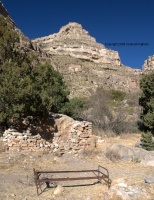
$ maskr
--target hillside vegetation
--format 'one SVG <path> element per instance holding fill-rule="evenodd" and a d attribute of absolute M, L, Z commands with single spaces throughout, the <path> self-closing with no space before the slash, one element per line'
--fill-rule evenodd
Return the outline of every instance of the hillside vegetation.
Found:
<path fill-rule="evenodd" d="M 126 77 L 128 70 L 122 66 L 118 66 L 118 68 L 113 68 L 113 66 L 102 65 L 79 59 L 66 55 L 57 55 L 49 56 L 49 62 L 45 62 L 41 63 L 38 52 L 32 51 L 26 51 L 18 49 L 19 36 L 9 19 L 0 16 L 0 88 L 0 121 L 1 129 L 14 125 L 16 126 L 20 122 L 29 116 L 33 119 L 41 119 L 47 117 L 52 112 L 58 112 L 66 114 L 78 120 L 86 120 L 93 123 L 94 133 L 99 135 L 106 134 L 118 134 L 132 132 L 138 132 L 138 123 L 141 131 L 144 130 L 142 141 L 146 149 L 151 150 L 153 149 L 152 137 L 154 124 L 153 123 L 153 83 L 153 75 L 143 77 L 140 85 L 143 92 L 142 96 L 140 98 L 140 107 L 138 103 L 140 94 L 138 89 L 134 92 L 130 91 L 123 81 L 125 77 L 121 77 L 121 72 Z M 130 82 L 133 83 L 133 77 L 134 79 L 133 71 L 130 70 Z M 151 143 L 146 144 L 147 141 L 151 141 Z M 52 67 L 50 63 L 53 63 L 54 67 Z M 128 90 L 123 90 L 124 86 Z M 143 112 L 141 112 L 141 106 L 143 108 Z M 132 88 L 136 88 L 135 84 Z M 62 73 L 65 78 L 63 79 Z M 140 112 L 141 116 L 139 121 Z"/>
<path fill-rule="evenodd" d="M 12 25 L 9 20 L 0 15 L 0 18 L 0 77 L 0 122 L 1 126 L 7 127 L 14 124 L 26 117 L 29 116 L 40 118 L 48 116 L 49 112 L 58 112 L 67 100 L 68 91 L 63 79 L 62 75 L 51 66 L 47 63 L 43 64 L 39 63 L 38 59 L 34 52 L 22 52 L 15 47 L 19 41 L 18 34 L 12 29 Z"/>

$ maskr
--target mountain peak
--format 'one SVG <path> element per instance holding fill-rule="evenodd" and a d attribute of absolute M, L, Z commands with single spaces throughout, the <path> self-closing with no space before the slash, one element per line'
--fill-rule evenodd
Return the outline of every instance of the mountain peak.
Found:
<path fill-rule="evenodd" d="M 76 22 L 69 22 L 69 23 L 61 27 L 58 33 L 60 37 L 61 35 L 64 39 L 65 35 L 67 38 L 74 39 L 81 39 L 83 38 L 85 40 L 90 40 L 94 42 L 96 42 L 95 38 L 91 37 L 88 32 L 89 31 L 87 31 L 84 29 L 83 29 L 82 25 Z"/>
<path fill-rule="evenodd" d="M 83 30 L 83 29 L 82 25 L 76 22 L 69 22 L 69 23 L 61 27 L 60 31 L 59 32 L 67 31 L 65 32 L 70 31 L 75 31 L 73 30 L 78 31 L 76 30 L 81 31 Z M 86 32 L 88 33 L 87 30 Z"/>
<path fill-rule="evenodd" d="M 91 61 L 97 63 L 113 64 L 117 65 L 121 65 L 120 59 L 117 51 L 106 49 L 104 45 L 96 42 L 96 39 L 89 34 L 82 26 L 81 24 L 74 22 L 70 22 L 60 28 L 59 32 L 51 35 L 39 38 L 32 40 L 32 42 L 38 46 L 41 50 L 47 52 L 45 53 L 52 54 L 69 55 L 73 57 L 79 58 Z"/>

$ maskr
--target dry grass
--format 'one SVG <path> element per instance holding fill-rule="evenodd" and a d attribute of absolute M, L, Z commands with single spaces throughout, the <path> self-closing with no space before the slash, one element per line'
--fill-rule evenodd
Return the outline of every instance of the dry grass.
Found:
<path fill-rule="evenodd" d="M 5 152 L 7 149 L 7 145 L 5 145 L 1 140 L 0 143 L 0 153 Z"/>
<path fill-rule="evenodd" d="M 107 146 L 111 144 L 118 143 L 124 145 L 131 146 L 135 144 L 138 140 L 140 136 L 139 135 L 127 134 L 129 135 L 112 138 L 105 138 L 105 142 L 99 144 L 98 150 L 93 155 L 93 151 L 89 149 L 84 153 L 88 154 L 82 158 L 76 157 L 70 154 L 59 157 L 58 156 L 54 157 L 52 154 L 45 152 L 41 152 L 37 153 L 33 152 L 23 152 L 1 153 L 0 160 L 0 169 L 1 179 L 5 181 L 0 181 L 0 189 L 2 192 L 0 195 L 0 199 L 7 199 L 7 195 L 9 200 L 13 199 L 16 200 L 26 199 L 35 200 L 52 200 L 50 199 L 61 200 L 65 199 L 74 200 L 79 200 L 88 199 L 89 196 L 91 200 L 101 200 L 107 198 L 107 187 L 104 183 L 95 185 L 89 186 L 66 187 L 64 193 L 60 196 L 54 198 L 54 188 L 50 188 L 44 192 L 39 196 L 36 195 L 36 189 L 33 180 L 33 168 L 40 170 L 68 170 L 87 169 L 96 168 L 99 164 L 103 166 L 109 170 L 110 177 L 113 185 L 115 180 L 119 178 L 125 177 L 128 185 L 134 184 L 140 187 L 144 190 L 148 192 L 149 196 L 154 196 L 154 186 L 147 185 L 143 183 L 146 176 L 150 174 L 154 176 L 154 172 L 153 167 L 145 166 L 140 163 L 136 162 L 125 162 L 123 161 L 113 162 L 107 159 L 104 155 L 104 150 Z M 140 200 L 145 200 L 149 198 L 144 197 L 143 199 L 141 196 Z M 115 195 L 114 200 L 120 200 Z M 8 162 L 9 154 L 11 157 L 10 162 Z M 11 198 L 11 194 L 17 195 Z M 61 184 L 67 184 L 66 182 Z M 75 185 L 75 182 L 71 183 Z"/>

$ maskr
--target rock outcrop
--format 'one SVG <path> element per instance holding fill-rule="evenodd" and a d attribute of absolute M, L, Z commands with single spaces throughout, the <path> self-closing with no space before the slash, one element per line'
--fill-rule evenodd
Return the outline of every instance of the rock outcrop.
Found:
<path fill-rule="evenodd" d="M 110 50 L 104 47 L 106 46 L 96 42 L 95 38 L 91 37 L 87 31 L 78 23 L 72 22 L 62 27 L 59 32 L 45 37 L 39 38 L 32 40 L 34 46 L 47 54 L 50 57 L 51 63 L 55 68 L 63 74 L 65 81 L 69 88 L 71 92 L 70 96 L 90 96 L 91 92 L 96 90 L 96 88 L 102 86 L 107 89 L 115 89 L 122 90 L 126 92 L 134 91 L 135 90 L 139 90 L 139 76 L 142 71 L 127 67 L 121 64 L 120 58 L 117 51 Z"/>
<path fill-rule="evenodd" d="M 59 32 L 48 36 L 31 40 L 24 35 L 17 27 L 7 11 L 1 3 L 0 6 L 0 13 L 5 17 L 10 18 L 10 20 L 13 25 L 13 29 L 17 31 L 20 39 L 20 42 L 18 46 L 22 51 L 27 52 L 31 51 L 36 53 L 38 56 L 38 60 L 42 62 L 50 62 L 53 67 L 61 73 L 63 74 L 64 80 L 70 91 L 70 96 L 90 96 L 92 92 L 96 90 L 96 88 L 102 86 L 106 89 L 112 89 L 121 90 L 126 92 L 139 91 L 139 75 L 141 74 L 141 70 L 135 69 L 122 65 L 117 51 L 110 50 L 105 48 L 105 46 L 96 42 L 95 38 L 91 37 L 87 31 L 83 29 L 81 25 L 77 23 L 70 23 L 62 27 Z"/>
<path fill-rule="evenodd" d="M 115 181 L 111 184 L 113 185 L 109 188 L 111 189 L 107 191 L 105 195 L 102 196 L 106 197 L 103 199 L 116 200 L 130 200 L 147 199 L 151 199 L 151 195 L 146 190 L 142 188 L 143 186 L 138 185 L 140 184 L 130 184 L 126 182 L 128 181 L 123 178 L 118 178 L 120 179 L 114 180 Z"/>
<path fill-rule="evenodd" d="M 62 27 L 59 32 L 48 36 L 39 38 L 32 40 L 32 41 L 37 47 L 38 45 L 41 50 L 50 54 L 69 55 L 78 58 L 90 61 L 97 63 L 104 63 L 108 64 L 121 65 L 120 58 L 117 51 L 110 50 L 105 48 L 105 46 L 96 42 L 95 38 L 91 37 L 85 29 L 83 29 L 81 25 L 77 23 L 73 22 L 70 23 Z"/>
<path fill-rule="evenodd" d="M 107 158 L 109 158 L 111 160 L 122 160 L 136 162 L 140 162 L 146 165 L 154 166 L 154 151 L 147 151 L 141 148 L 133 147 L 129 147 L 118 144 L 114 144 L 112 145 L 107 147 L 105 153 Z"/>
<path fill-rule="evenodd" d="M 145 60 L 143 65 L 142 68 L 143 73 L 146 74 L 150 73 L 154 71 L 154 55 L 150 56 Z"/>

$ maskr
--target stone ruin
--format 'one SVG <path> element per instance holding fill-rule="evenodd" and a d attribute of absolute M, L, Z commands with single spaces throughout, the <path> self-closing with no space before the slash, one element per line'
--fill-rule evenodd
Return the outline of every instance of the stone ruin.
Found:
<path fill-rule="evenodd" d="M 65 153 L 72 153 L 76 155 L 77 155 L 88 149 L 92 149 L 94 150 L 96 146 L 96 142 L 93 135 L 92 134 L 92 123 L 84 121 L 76 121 L 71 118 L 64 115 L 60 115 L 60 118 L 56 119 L 55 120 L 55 125 L 57 131 L 53 132 L 52 131 L 48 133 L 51 136 L 49 140 L 47 140 L 42 137 L 42 133 L 38 133 L 34 135 L 28 130 L 24 131 L 21 133 L 14 129 L 9 129 L 5 131 L 2 138 L 1 138 L 5 145 L 7 151 L 47 151 L 52 153 L 56 153 L 54 154 L 59 156 Z"/>

